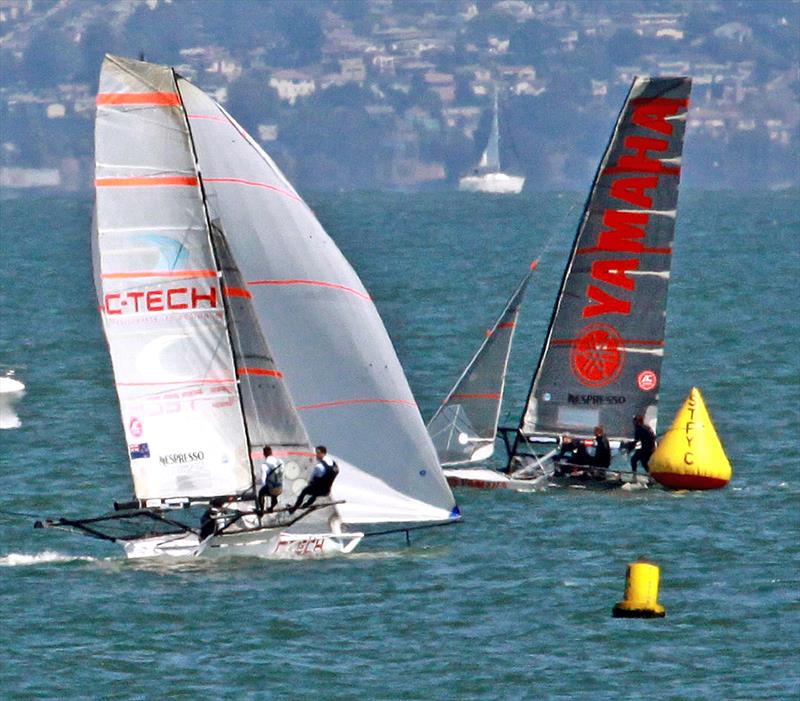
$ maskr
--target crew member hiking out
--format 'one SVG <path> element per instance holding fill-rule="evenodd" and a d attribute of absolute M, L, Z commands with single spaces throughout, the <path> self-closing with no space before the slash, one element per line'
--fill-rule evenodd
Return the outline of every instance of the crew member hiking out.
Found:
<path fill-rule="evenodd" d="M 648 463 L 650 458 L 656 447 L 656 439 L 652 428 L 648 425 L 644 423 L 644 417 L 641 415 L 636 415 L 633 420 L 634 422 L 634 439 L 626 444 L 627 451 L 634 450 L 630 459 L 631 469 L 635 474 L 637 471 L 637 463 L 641 464 L 645 472 L 649 472 Z"/>
<path fill-rule="evenodd" d="M 258 493 L 258 508 L 262 511 L 272 512 L 275 508 L 278 502 L 278 498 L 283 490 L 283 473 L 284 463 L 272 454 L 271 446 L 265 446 L 263 449 L 264 461 L 261 465 L 260 470 L 261 487 Z M 267 495 L 270 497 L 270 504 L 269 508 L 265 509 Z"/>
<path fill-rule="evenodd" d="M 320 445 L 315 448 L 317 461 L 312 472 L 308 485 L 302 490 L 293 506 L 288 509 L 291 514 L 299 508 L 306 508 L 312 505 L 318 497 L 329 496 L 334 480 L 340 471 L 336 463 L 328 454 L 325 446 Z M 310 497 L 307 501 L 303 502 L 306 497 Z"/>

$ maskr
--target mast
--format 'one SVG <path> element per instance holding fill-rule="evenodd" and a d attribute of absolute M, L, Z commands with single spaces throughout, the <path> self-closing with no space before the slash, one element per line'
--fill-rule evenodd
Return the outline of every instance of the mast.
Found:
<path fill-rule="evenodd" d="M 195 170 L 197 177 L 205 220 L 207 241 L 213 258 L 220 286 L 224 314 L 226 334 L 229 346 L 233 351 L 234 344 L 230 328 L 230 316 L 229 305 L 223 284 L 219 258 L 211 236 L 212 226 L 208 208 L 206 192 L 191 127 L 174 68 L 170 68 L 173 84 L 180 103 L 181 111 L 187 132 Z M 251 483 L 254 499 L 257 494 L 256 476 L 251 453 L 251 441 L 240 389 L 239 366 L 236 353 L 232 352 L 233 365 L 236 371 L 235 384 L 237 398 L 242 418 L 242 424 L 248 448 L 248 456 L 250 465 Z"/>

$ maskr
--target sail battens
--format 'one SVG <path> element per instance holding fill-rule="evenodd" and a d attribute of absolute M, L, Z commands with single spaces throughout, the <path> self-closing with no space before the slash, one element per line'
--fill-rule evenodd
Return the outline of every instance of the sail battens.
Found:
<path fill-rule="evenodd" d="M 641 246 L 634 251 L 638 254 L 643 254 L 647 253 L 651 254 L 672 256 L 673 250 L 669 247 L 658 248 Z M 585 247 L 577 249 L 575 254 L 587 255 L 585 254 L 604 253 L 628 253 L 632 251 L 615 251 L 599 246 L 593 246 L 591 247 Z M 635 271 L 626 270 L 626 274 L 631 274 Z"/>
<path fill-rule="evenodd" d="M 621 214 L 640 214 L 660 216 L 671 217 L 669 218 L 675 219 L 678 211 L 675 209 L 666 210 L 646 209 L 628 209 L 618 208 L 614 211 Z"/>
<path fill-rule="evenodd" d="M 449 396 L 452 399 L 492 399 L 499 400 L 502 396 L 498 393 L 455 393 Z"/>
<path fill-rule="evenodd" d="M 659 339 L 647 340 L 639 340 L 615 338 L 609 345 L 619 349 L 623 343 L 627 346 L 664 346 L 664 341 Z M 572 346 L 581 343 L 584 339 L 582 336 L 577 338 L 573 338 L 551 339 L 550 344 L 556 346 Z"/>
<path fill-rule="evenodd" d="M 653 425 L 657 414 L 658 395 L 653 390 L 660 385 L 664 340 L 666 301 L 674 237 L 681 159 L 691 84 L 688 77 L 647 77 L 634 79 L 601 160 L 574 239 L 571 256 L 566 266 L 544 346 L 532 381 L 519 429 L 523 435 L 560 434 L 577 425 L 589 428 L 602 423 L 608 436 L 632 436 L 631 415 L 641 414 Z M 574 400 L 588 389 L 597 400 L 590 412 L 575 406 Z"/>
<path fill-rule="evenodd" d="M 198 233 L 206 231 L 204 227 L 200 227 L 165 225 L 155 225 L 151 226 L 105 226 L 102 230 L 102 235 L 117 234 L 132 234 L 144 232 L 148 233 L 159 232 L 170 232 L 180 236 L 185 235 L 186 232 Z"/>
<path fill-rule="evenodd" d="M 197 120 L 203 120 L 216 122 L 226 124 L 231 123 L 225 118 L 220 116 L 214 115 L 188 114 L 187 118 L 192 121 Z"/>
<path fill-rule="evenodd" d="M 150 278 L 215 278 L 218 274 L 216 270 L 205 269 L 203 270 L 161 270 L 137 271 L 102 273 L 100 277 L 104 280 L 121 279 Z"/>
<path fill-rule="evenodd" d="M 118 92 L 112 93 L 106 92 L 97 94 L 96 101 L 97 106 L 122 105 L 155 106 L 180 106 L 180 100 L 177 94 L 169 92 L 141 92 L 137 93 L 127 92 Z"/>
<path fill-rule="evenodd" d="M 266 182 L 257 181 L 239 178 L 227 177 L 204 177 L 204 182 L 213 183 L 220 183 L 237 184 L 261 188 L 275 192 L 298 202 L 302 202 L 301 198 L 294 193 Z"/>
<path fill-rule="evenodd" d="M 279 286 L 304 285 L 316 286 L 334 289 L 349 293 L 369 301 L 372 301 L 369 295 L 347 286 L 339 284 L 316 280 L 291 279 L 289 280 L 253 280 L 247 281 L 247 285 L 275 285 Z"/>
<path fill-rule="evenodd" d="M 302 405 L 296 407 L 298 411 L 302 411 L 333 408 L 346 406 L 376 404 L 395 405 L 402 405 L 417 408 L 416 402 L 400 399 L 363 398 L 365 399 L 352 399 L 323 402 L 314 404 Z"/>
<path fill-rule="evenodd" d="M 279 448 L 280 445 L 274 441 L 269 444 L 273 448 L 272 452 L 276 457 L 287 458 L 304 458 L 313 459 L 316 457 L 314 451 L 308 450 L 290 450 Z M 263 459 L 263 447 L 259 444 L 257 448 L 250 450 L 250 459 L 257 460 Z"/>
<path fill-rule="evenodd" d="M 95 183 L 96 187 L 158 187 L 181 186 L 190 186 L 195 187 L 199 184 L 196 176 L 135 176 L 133 177 L 118 177 L 96 178 Z"/>
<path fill-rule="evenodd" d="M 626 274 L 633 276 L 650 277 L 655 277 L 667 280 L 671 277 L 671 273 L 668 271 L 652 271 L 638 270 L 636 271 L 626 271 Z"/>
<path fill-rule="evenodd" d="M 623 352 L 643 354 L 648 354 L 660 357 L 663 357 L 664 353 L 663 348 L 657 348 L 653 349 L 645 348 L 638 348 L 631 346 L 619 346 L 618 350 Z"/>
<path fill-rule="evenodd" d="M 214 384 L 218 385 L 223 384 L 227 384 L 232 385 L 236 383 L 236 380 L 232 378 L 210 379 L 204 378 L 186 378 L 188 379 L 174 380 L 146 381 L 118 381 L 114 384 L 118 387 L 151 386 L 174 386 L 172 385 L 188 386 L 202 384 Z"/>

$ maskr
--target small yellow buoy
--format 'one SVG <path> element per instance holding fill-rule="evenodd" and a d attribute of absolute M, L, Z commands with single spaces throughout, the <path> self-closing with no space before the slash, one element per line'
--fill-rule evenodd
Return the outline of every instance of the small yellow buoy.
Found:
<path fill-rule="evenodd" d="M 663 486 L 674 489 L 714 489 L 724 487 L 731 479 L 732 469 L 711 420 L 699 390 L 693 387 L 669 429 L 662 439 L 649 461 L 650 475 Z"/>
<path fill-rule="evenodd" d="M 659 582 L 659 569 L 655 564 L 643 559 L 639 560 L 627 566 L 624 600 L 616 604 L 612 610 L 613 617 L 632 618 L 656 618 L 665 617 L 665 608 L 657 603 Z"/>

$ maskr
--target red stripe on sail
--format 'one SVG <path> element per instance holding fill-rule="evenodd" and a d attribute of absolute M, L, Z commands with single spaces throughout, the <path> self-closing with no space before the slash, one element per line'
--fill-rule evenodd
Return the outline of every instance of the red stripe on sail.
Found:
<path fill-rule="evenodd" d="M 236 369 L 239 375 L 258 375 L 275 377 L 279 378 L 283 377 L 282 373 L 276 370 L 272 370 L 256 368 L 249 368 L 244 367 Z"/>
<path fill-rule="evenodd" d="M 224 123 L 230 123 L 229 120 L 219 116 L 209 115 L 187 115 L 187 118 L 191 120 L 204 120 L 217 122 Z"/>
<path fill-rule="evenodd" d="M 366 404 L 397 404 L 410 406 L 416 408 L 416 404 L 412 401 L 404 400 L 380 399 L 353 399 L 349 400 L 343 400 L 300 406 L 296 406 L 297 410 L 305 410 L 329 408 L 351 405 Z"/>
<path fill-rule="evenodd" d="M 239 184 L 261 188 L 269 190 L 285 196 L 301 203 L 302 199 L 295 194 L 289 191 L 264 182 L 254 181 L 237 178 L 208 177 L 204 177 L 204 181 L 208 183 L 224 183 Z"/>
<path fill-rule="evenodd" d="M 113 273 L 102 273 L 101 279 L 123 279 L 147 277 L 182 278 L 198 277 L 202 278 L 217 277 L 217 271 L 213 270 L 174 270 L 172 271 L 137 271 Z"/>
<path fill-rule="evenodd" d="M 311 285 L 332 288 L 353 294 L 361 298 L 371 301 L 370 296 L 352 288 L 339 284 L 320 281 L 310 280 L 291 279 L 289 280 L 255 280 L 246 282 L 249 285 Z"/>
<path fill-rule="evenodd" d="M 516 324 L 515 322 L 503 322 L 498 325 L 498 328 L 515 328 Z"/>
<path fill-rule="evenodd" d="M 96 187 L 115 187 L 148 186 L 198 186 L 198 179 L 194 176 L 160 176 L 158 177 L 128 177 L 106 178 L 96 178 L 95 183 Z"/>
<path fill-rule="evenodd" d="M 451 398 L 470 399 L 477 398 L 496 399 L 500 400 L 500 394 L 494 393 L 459 393 L 451 395 Z"/>
<path fill-rule="evenodd" d="M 251 293 L 244 288 L 224 287 L 223 290 L 223 294 L 228 297 L 239 297 L 247 299 L 251 299 L 252 297 Z"/>
<path fill-rule="evenodd" d="M 165 92 L 147 92 L 145 93 L 98 93 L 96 99 L 96 105 L 140 105 L 163 106 L 176 106 L 180 105 L 180 100 L 177 94 Z"/>

